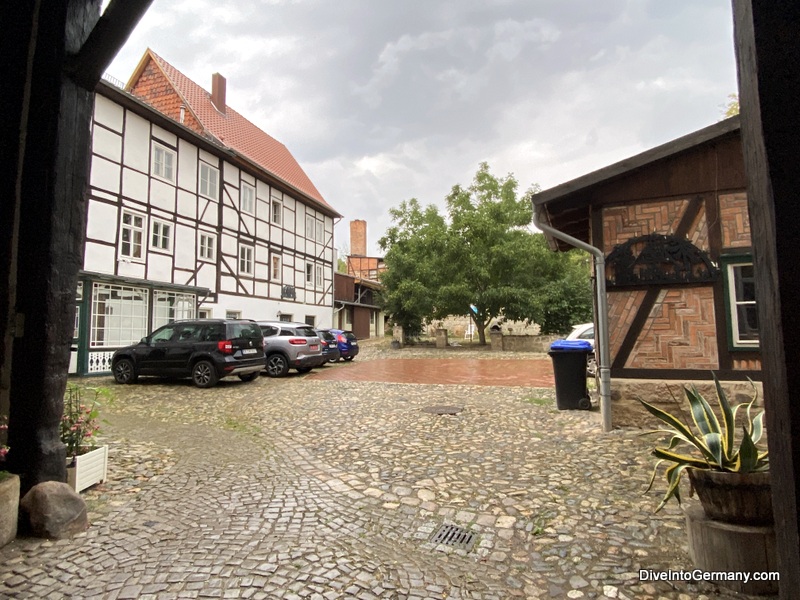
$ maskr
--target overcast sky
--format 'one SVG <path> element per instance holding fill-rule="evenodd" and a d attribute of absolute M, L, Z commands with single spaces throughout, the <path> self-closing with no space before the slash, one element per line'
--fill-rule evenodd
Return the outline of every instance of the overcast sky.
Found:
<path fill-rule="evenodd" d="M 289 148 L 326 200 L 344 216 L 336 229 L 336 248 L 348 247 L 350 219 L 367 220 L 369 253 L 380 254 L 377 241 L 390 224 L 388 209 L 409 198 L 440 205 L 454 184 L 468 185 L 483 160 L 496 175 L 515 174 L 522 192 L 535 183 L 546 189 L 718 121 L 729 94 L 737 92 L 730 0 L 187 0 L 156 0 L 107 72 L 126 82 L 147 46 L 207 90 L 211 87 L 211 73 L 219 72 L 227 78 L 227 103 Z"/>

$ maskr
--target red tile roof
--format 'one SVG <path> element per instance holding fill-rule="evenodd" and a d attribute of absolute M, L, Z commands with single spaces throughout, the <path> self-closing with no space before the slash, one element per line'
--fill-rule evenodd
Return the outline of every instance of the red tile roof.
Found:
<path fill-rule="evenodd" d="M 246 157 L 266 171 L 327 208 L 332 209 L 285 146 L 252 123 L 229 106 L 225 106 L 225 113 L 218 112 L 211 101 L 211 94 L 202 88 L 148 48 L 125 88 L 171 118 L 179 120 L 178 114 L 179 106 L 172 91 L 164 88 L 164 77 L 188 109 L 184 121 L 185 125 L 215 139 L 224 146 Z"/>

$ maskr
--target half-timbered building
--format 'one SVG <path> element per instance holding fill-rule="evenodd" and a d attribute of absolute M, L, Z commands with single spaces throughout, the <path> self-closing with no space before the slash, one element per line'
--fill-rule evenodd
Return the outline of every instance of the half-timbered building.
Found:
<path fill-rule="evenodd" d="M 589 174 L 532 196 L 539 221 L 566 235 L 603 251 L 606 271 L 594 275 L 605 279 L 613 399 L 619 401 L 614 418 L 615 424 L 635 423 L 634 414 L 644 415 L 634 398 L 640 396 L 656 402 L 672 400 L 670 389 L 680 397 L 680 383 L 692 380 L 708 380 L 713 370 L 722 380 L 761 380 L 761 358 L 751 235 L 739 118 L 733 117 Z M 569 242 L 549 235 L 553 249 L 569 249 Z"/>
<path fill-rule="evenodd" d="M 197 317 L 275 319 L 305 322 L 317 326 L 333 326 L 334 220 L 341 216 L 328 204 L 286 147 L 225 104 L 225 79 L 215 73 L 210 94 L 148 49 L 124 90 L 104 80 L 97 86 L 92 125 L 92 147 L 84 264 L 79 279 L 71 372 L 85 374 L 107 372 L 114 349 L 136 342 L 154 328 L 176 319 Z"/>

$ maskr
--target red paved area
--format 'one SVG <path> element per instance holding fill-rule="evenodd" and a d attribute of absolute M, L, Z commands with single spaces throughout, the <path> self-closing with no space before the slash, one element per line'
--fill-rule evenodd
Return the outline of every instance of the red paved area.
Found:
<path fill-rule="evenodd" d="M 549 358 L 517 360 L 489 359 L 433 359 L 429 358 L 409 359 L 378 359 L 359 362 L 357 358 L 349 363 L 339 363 L 315 370 L 306 377 L 317 380 L 344 381 L 361 381 L 428 384 L 458 384 L 503 386 L 554 387 L 552 362 Z"/>

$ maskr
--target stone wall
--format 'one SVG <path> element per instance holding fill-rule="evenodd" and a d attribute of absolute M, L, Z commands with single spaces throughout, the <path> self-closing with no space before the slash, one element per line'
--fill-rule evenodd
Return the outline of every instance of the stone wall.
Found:
<path fill-rule="evenodd" d="M 712 381 L 681 381 L 626 379 L 611 379 L 612 421 L 614 426 L 653 429 L 657 428 L 660 422 L 643 408 L 637 397 L 674 415 L 683 421 L 692 420 L 683 386 L 694 384 L 713 409 L 717 406 L 716 390 Z M 753 396 L 753 387 L 749 381 L 726 381 L 721 383 L 731 405 L 749 401 Z M 763 389 L 760 382 L 754 382 L 759 399 L 753 406 L 763 410 Z"/>
<path fill-rule="evenodd" d="M 564 338 L 563 336 L 551 335 L 508 335 L 496 332 L 490 334 L 491 347 L 492 351 L 533 352 L 539 352 L 543 353 L 548 351 L 553 341 Z"/>

